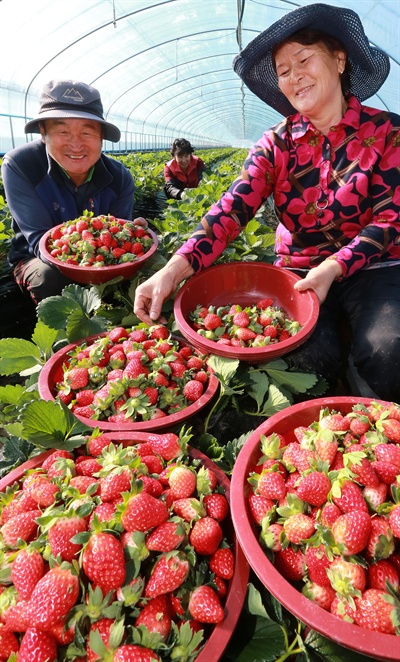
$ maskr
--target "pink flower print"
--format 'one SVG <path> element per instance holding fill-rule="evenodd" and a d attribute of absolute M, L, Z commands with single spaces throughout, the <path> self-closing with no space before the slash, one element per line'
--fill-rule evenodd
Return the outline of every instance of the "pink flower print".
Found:
<path fill-rule="evenodd" d="M 312 167 L 316 168 L 320 165 L 322 157 L 321 140 L 321 136 L 316 135 L 312 135 L 308 142 L 299 146 L 296 151 L 297 156 L 299 165 L 303 166 L 309 163 L 312 163 Z"/>
<path fill-rule="evenodd" d="M 366 171 L 375 164 L 378 155 L 382 154 L 385 146 L 386 131 L 385 126 L 376 127 L 371 121 L 361 126 L 359 131 L 357 140 L 352 140 L 347 146 L 346 150 L 347 156 L 350 161 L 358 160 L 361 169 Z"/>
<path fill-rule="evenodd" d="M 296 198 L 291 201 L 288 206 L 288 214 L 298 215 L 297 224 L 304 228 L 314 227 L 316 220 L 316 216 L 318 212 L 317 202 L 320 197 L 320 190 L 314 187 L 312 187 L 304 190 L 302 198 Z M 326 209 L 324 210 L 323 223 L 325 224 L 333 218 L 333 214 Z M 287 225 L 286 220 L 286 214 L 285 217 L 285 225 Z"/>
<path fill-rule="evenodd" d="M 398 131 L 393 138 L 392 146 L 388 147 L 382 155 L 380 162 L 380 166 L 381 170 L 385 171 L 394 168 L 398 167 L 400 160 L 400 134 Z"/>
<path fill-rule="evenodd" d="M 281 224 L 279 224 L 276 230 L 275 241 L 275 252 L 281 254 L 288 254 L 290 250 L 289 248 L 292 244 L 292 234 Z"/>

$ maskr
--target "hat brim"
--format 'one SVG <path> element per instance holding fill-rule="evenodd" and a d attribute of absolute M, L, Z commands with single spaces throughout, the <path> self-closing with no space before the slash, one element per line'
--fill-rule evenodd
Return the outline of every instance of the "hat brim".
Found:
<path fill-rule="evenodd" d="M 49 119 L 86 119 L 93 120 L 101 124 L 104 130 L 104 139 L 113 142 L 120 142 L 121 133 L 118 127 L 104 120 L 93 114 L 80 111 L 70 110 L 50 110 L 40 114 L 35 118 L 29 121 L 25 126 L 25 133 L 40 133 L 39 122 Z"/>
<path fill-rule="evenodd" d="M 373 96 L 380 88 L 389 74 L 390 62 L 388 55 L 380 49 L 370 46 L 358 14 L 350 9 L 318 3 L 298 8 L 289 12 L 250 42 L 233 60 L 233 69 L 252 92 L 282 115 L 287 116 L 297 112 L 279 89 L 277 76 L 274 68 L 272 54 L 274 48 L 295 32 L 304 28 L 322 31 L 340 40 L 345 48 L 351 65 L 350 76 L 350 92 L 361 101 Z"/>

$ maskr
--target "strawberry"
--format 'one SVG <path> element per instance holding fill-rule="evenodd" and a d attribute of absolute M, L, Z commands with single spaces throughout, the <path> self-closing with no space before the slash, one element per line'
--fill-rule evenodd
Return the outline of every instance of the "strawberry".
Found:
<path fill-rule="evenodd" d="M 317 547 L 306 546 L 305 555 L 305 560 L 307 567 L 308 576 L 311 582 L 319 585 L 320 586 L 331 586 L 330 581 L 327 575 L 327 571 L 331 565 L 331 561 L 328 559 L 324 545 L 321 544 Z"/>
<path fill-rule="evenodd" d="M 72 477 L 70 481 L 69 486 L 74 488 L 81 494 L 85 494 L 89 488 L 93 485 L 98 484 L 99 479 L 89 476 L 78 476 L 80 475 Z M 98 494 L 98 490 L 94 492 Z"/>
<path fill-rule="evenodd" d="M 327 475 L 318 471 L 313 471 L 301 478 L 300 482 L 297 488 L 297 496 L 304 501 L 314 506 L 322 506 L 327 500 L 328 495 L 331 489 L 331 483 Z"/>
<path fill-rule="evenodd" d="M 75 466 L 76 470 L 76 474 L 79 475 L 92 476 L 101 470 L 101 464 L 97 460 L 97 459 L 90 456 L 80 456 L 77 460 Z"/>
<path fill-rule="evenodd" d="M 76 515 L 69 516 L 68 513 L 66 516 L 60 515 L 48 529 L 48 539 L 51 552 L 54 557 L 60 556 L 62 560 L 72 562 L 77 556 L 81 549 L 82 545 L 71 542 L 72 537 L 87 530 L 86 522 L 83 518 Z"/>
<path fill-rule="evenodd" d="M 145 491 L 131 493 L 124 497 L 124 503 L 117 507 L 120 520 L 125 530 L 129 532 L 134 530 L 145 532 L 159 525 L 168 520 L 169 514 L 167 506 L 161 501 Z"/>
<path fill-rule="evenodd" d="M 146 548 L 152 551 L 168 552 L 173 550 L 180 546 L 185 538 L 185 529 L 179 521 L 168 521 L 161 524 L 152 531 L 146 538 Z"/>
<path fill-rule="evenodd" d="M 149 600 L 141 610 L 135 621 L 135 627 L 139 627 L 141 625 L 145 626 L 150 633 L 157 633 L 160 637 L 161 641 L 166 642 L 169 636 L 171 629 L 171 607 L 168 595 L 163 594 Z"/>
<path fill-rule="evenodd" d="M 129 491 L 131 488 L 132 478 L 133 474 L 130 468 L 126 467 L 124 468 L 117 468 L 111 471 L 105 476 L 99 478 L 99 493 L 100 497 L 103 502 L 109 502 L 114 501 L 119 498 L 122 492 Z"/>
<path fill-rule="evenodd" d="M 247 327 L 248 327 L 250 323 L 250 319 L 248 313 L 245 311 L 239 311 L 233 315 L 232 321 L 234 325 L 235 325 L 242 328 Z"/>
<path fill-rule="evenodd" d="M 190 402 L 195 402 L 200 398 L 204 391 L 204 387 L 202 382 L 195 378 L 187 382 L 186 382 L 183 388 L 183 394 L 186 399 Z"/>
<path fill-rule="evenodd" d="M 371 487 L 377 487 L 380 483 L 378 476 L 373 467 L 366 454 L 360 451 L 358 445 L 356 450 L 353 445 L 343 454 L 344 466 L 350 470 L 355 477 L 354 480 L 361 485 Z"/>
<path fill-rule="evenodd" d="M 191 497 L 193 498 L 178 499 L 173 501 L 173 512 L 187 522 L 198 519 L 205 516 L 206 512 L 204 507 L 198 499 Z"/>
<path fill-rule="evenodd" d="M 400 505 L 395 505 L 390 511 L 388 518 L 389 524 L 394 536 L 397 538 L 400 538 Z"/>
<path fill-rule="evenodd" d="M 56 496 L 59 492 L 59 487 L 46 478 L 41 476 L 32 481 L 26 491 L 32 497 L 39 507 L 46 508 L 54 504 L 56 500 Z"/>
<path fill-rule="evenodd" d="M 198 554 L 203 555 L 211 555 L 216 551 L 223 538 L 223 533 L 220 524 L 212 518 L 205 516 L 196 521 L 189 535 L 190 543 Z"/>
<path fill-rule="evenodd" d="M 329 611 L 332 603 L 336 595 L 335 591 L 329 586 L 321 586 L 315 583 L 311 582 L 307 582 L 302 590 L 302 594 L 309 599 L 316 603 L 318 606 L 327 611 Z"/>
<path fill-rule="evenodd" d="M 398 590 L 400 583 L 398 569 L 387 559 L 381 559 L 370 566 L 367 570 L 367 576 L 368 588 L 374 588 L 387 591 L 386 581 L 388 581 L 395 590 Z"/>
<path fill-rule="evenodd" d="M 228 502 L 226 498 L 223 494 L 217 493 L 207 494 L 203 497 L 203 502 L 208 516 L 213 518 L 219 522 L 221 522 L 228 516 L 229 512 L 229 506 Z M 255 494 L 253 496 L 257 498 Z"/>
<path fill-rule="evenodd" d="M 61 567 L 55 566 L 46 573 L 38 582 L 32 592 L 27 609 L 27 621 L 31 627 L 36 627 L 42 630 L 46 630 L 60 622 L 68 613 L 76 603 L 79 595 L 79 588 L 78 577 L 68 569 L 62 569 Z"/>
<path fill-rule="evenodd" d="M 219 327 L 223 326 L 223 323 L 220 316 L 216 314 L 212 313 L 208 313 L 203 320 L 203 324 L 206 330 L 214 330 Z"/>
<path fill-rule="evenodd" d="M 342 513 L 339 507 L 332 503 L 328 502 L 322 506 L 320 514 L 320 521 L 323 526 L 330 529 L 333 523 Z"/>
<path fill-rule="evenodd" d="M 28 600 L 32 594 L 33 590 L 38 582 L 42 577 L 44 573 L 44 560 L 40 553 L 36 550 L 28 547 L 19 551 L 12 565 L 11 576 L 12 581 L 19 595 L 22 600 Z"/>
<path fill-rule="evenodd" d="M 376 516 L 371 518 L 371 529 L 365 551 L 365 555 L 368 560 L 377 561 L 377 560 L 389 558 L 395 550 L 395 544 L 393 536 L 393 532 L 390 525 L 390 520 L 382 516 Z"/>
<path fill-rule="evenodd" d="M 212 572 L 214 572 L 216 576 L 226 580 L 232 579 L 234 573 L 234 569 L 235 561 L 233 553 L 231 549 L 223 547 L 218 549 L 212 554 L 209 562 L 209 566 Z"/>
<path fill-rule="evenodd" d="M 190 497 L 196 489 L 196 474 L 188 467 L 180 465 L 181 466 L 174 466 L 169 474 L 169 485 L 171 489 L 171 495 L 173 499 L 178 499 Z"/>
<path fill-rule="evenodd" d="M 224 612 L 218 596 L 210 586 L 204 585 L 196 587 L 191 593 L 188 607 L 190 614 L 193 618 L 201 623 L 220 623 L 224 618 Z"/>
<path fill-rule="evenodd" d="M 256 524 L 261 524 L 263 518 L 267 516 L 274 507 L 274 502 L 272 499 L 250 492 L 248 498 L 248 502 L 252 518 Z"/>
<path fill-rule="evenodd" d="M 179 456 L 184 449 L 181 446 L 179 438 L 176 434 L 172 433 L 154 434 L 150 433 L 148 440 L 153 452 L 161 456 L 164 460 L 169 461 Z"/>
<path fill-rule="evenodd" d="M 105 502 L 101 503 L 95 507 L 90 516 L 88 522 L 88 529 L 92 529 L 95 528 L 93 524 L 95 515 L 99 520 L 101 522 L 110 522 L 114 518 L 116 510 L 116 504 Z"/>
<path fill-rule="evenodd" d="M 12 517 L 1 526 L 0 531 L 4 544 L 12 548 L 17 547 L 19 539 L 27 542 L 31 541 L 36 535 L 38 527 L 37 519 L 42 514 L 40 510 L 33 510 L 21 513 Z"/>
<path fill-rule="evenodd" d="M 76 391 L 76 390 L 85 388 L 89 382 L 89 374 L 87 368 L 77 368 L 65 371 L 64 378 L 72 390 Z"/>
<path fill-rule="evenodd" d="M 104 617 L 91 624 L 88 638 L 86 648 L 87 658 L 87 662 L 96 662 L 101 659 L 90 646 L 92 637 L 90 633 L 97 632 L 101 639 L 104 644 L 108 647 L 111 633 L 111 629 L 113 626 L 115 621 L 110 618 L 104 618 Z"/>
<path fill-rule="evenodd" d="M 129 336 L 128 332 L 125 327 L 120 326 L 118 327 L 119 326 L 115 327 L 108 333 L 108 337 L 111 342 L 115 344 L 120 342 L 123 339 L 125 339 L 129 337 Z"/>
<path fill-rule="evenodd" d="M 25 491 L 19 490 L 13 496 L 11 502 L 6 502 L 2 509 L 1 514 L 0 523 L 3 524 L 13 517 L 21 513 L 37 509 L 37 503 Z"/>
<path fill-rule="evenodd" d="M 27 629 L 27 630 L 22 638 L 18 654 L 18 658 L 19 662 L 54 662 L 57 658 L 57 650 L 56 639 L 50 633 L 44 632 L 34 627 Z"/>
<path fill-rule="evenodd" d="M 315 530 L 314 523 L 311 517 L 303 513 L 296 513 L 289 516 L 285 521 L 283 526 L 288 540 L 293 544 L 297 545 L 303 542 L 312 536 Z"/>
<path fill-rule="evenodd" d="M 152 339 L 162 340 L 166 340 L 169 336 L 170 335 L 168 329 L 164 326 L 160 324 L 158 325 L 154 325 L 150 327 L 149 332 L 149 337 Z"/>
<path fill-rule="evenodd" d="M 262 310 L 273 306 L 273 299 L 269 297 L 265 297 L 261 299 L 259 299 L 256 303 L 256 307 Z"/>
<path fill-rule="evenodd" d="M 172 552 L 167 555 L 162 555 L 156 562 L 152 572 L 145 588 L 145 597 L 152 598 L 172 592 L 181 586 L 188 576 L 189 570 L 189 562 L 185 554 L 181 552 Z"/>
<path fill-rule="evenodd" d="M 19 649 L 19 643 L 17 638 L 14 633 L 6 629 L 4 623 L 0 623 L 0 659 L 5 661 L 8 660 L 13 653 L 17 653 Z"/>
<path fill-rule="evenodd" d="M 73 455 L 69 451 L 58 449 L 49 455 L 43 462 L 41 466 L 43 470 L 47 471 L 54 463 L 57 459 L 61 458 L 73 460 Z"/>
<path fill-rule="evenodd" d="M 399 445 L 400 441 L 400 420 L 392 418 L 387 418 L 387 419 L 380 421 L 380 425 L 383 430 L 383 432 L 390 442 L 393 442 Z"/>
<path fill-rule="evenodd" d="M 155 651 L 149 648 L 134 644 L 125 644 L 115 649 L 113 657 L 113 662 L 161 662 L 161 659 Z"/>
<path fill-rule="evenodd" d="M 363 628 L 388 634 L 396 634 L 396 629 L 392 616 L 394 613 L 395 607 L 385 600 L 386 591 L 370 588 L 363 592 L 362 598 L 355 598 L 356 611 L 354 619 L 356 624 Z"/>
<path fill-rule="evenodd" d="M 290 581 L 299 581 L 304 577 L 306 573 L 305 556 L 300 548 L 294 549 L 296 548 L 290 546 L 275 553 L 274 565 L 283 576 Z"/>
<path fill-rule="evenodd" d="M 319 457 L 323 462 L 327 462 L 330 467 L 335 459 L 338 447 L 338 441 L 334 435 L 328 437 L 326 434 L 320 434 L 315 438 L 315 448 L 316 452 Z"/>
<path fill-rule="evenodd" d="M 350 419 L 346 417 L 339 413 L 335 414 L 328 414 L 321 417 L 319 424 L 320 429 L 326 429 L 330 430 L 334 432 L 344 432 L 350 429 Z"/>
<path fill-rule="evenodd" d="M 364 498 L 370 510 L 376 512 L 381 505 L 386 501 L 388 490 L 388 486 L 384 483 L 380 483 L 375 487 L 365 487 L 362 492 Z"/>
<path fill-rule="evenodd" d="M 347 556 L 360 553 L 365 547 L 368 541 L 371 531 L 371 518 L 369 514 L 359 510 L 353 510 L 342 515 L 336 519 L 332 526 L 332 534 L 336 545 L 343 556 Z"/>
<path fill-rule="evenodd" d="M 342 557 L 335 557 L 326 572 L 332 587 L 340 597 L 348 597 L 354 595 L 359 595 L 366 588 L 366 572 L 363 566 L 357 563 L 348 561 Z"/>
<path fill-rule="evenodd" d="M 253 331 L 251 329 L 243 327 L 239 327 L 235 332 L 235 337 L 241 341 L 242 341 L 246 343 L 252 340 L 256 337 L 257 334 Z"/>
<path fill-rule="evenodd" d="M 336 483 L 333 484 L 332 495 L 332 500 L 341 510 L 344 514 L 353 510 L 361 510 L 367 512 L 368 508 L 361 489 L 356 483 L 350 480 L 344 480 L 340 485 Z"/>
<path fill-rule="evenodd" d="M 371 466 L 378 478 L 378 481 L 385 483 L 387 485 L 393 484 L 396 480 L 399 470 L 397 466 L 389 462 L 385 461 L 380 461 L 376 460 L 371 462 Z"/>
<path fill-rule="evenodd" d="M 82 566 L 85 573 L 90 580 L 100 587 L 105 596 L 109 591 L 115 590 L 122 586 L 125 579 L 126 572 L 123 548 L 121 543 L 112 533 L 100 532 L 91 535 L 82 552 Z"/>
<path fill-rule="evenodd" d="M 376 460 L 384 462 L 388 462 L 396 467 L 400 472 L 400 446 L 393 444 L 382 444 L 384 443 L 374 446 L 374 451 Z"/>
<path fill-rule="evenodd" d="M 256 477 L 256 493 L 268 499 L 274 499 L 279 500 L 285 497 L 287 490 L 283 476 L 280 472 L 272 471 L 262 471 L 257 480 Z"/>

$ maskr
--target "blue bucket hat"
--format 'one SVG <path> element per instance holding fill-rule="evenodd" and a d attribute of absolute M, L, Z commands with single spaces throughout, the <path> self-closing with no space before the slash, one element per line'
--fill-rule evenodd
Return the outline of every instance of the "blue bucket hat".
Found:
<path fill-rule="evenodd" d="M 66 118 L 95 120 L 103 126 L 105 140 L 117 143 L 120 139 L 120 130 L 114 125 L 104 120 L 102 104 L 99 91 L 95 88 L 84 83 L 72 80 L 52 80 L 44 85 L 40 100 L 40 107 L 38 116 L 28 122 L 25 126 L 25 133 L 40 133 L 39 122 L 48 119 Z"/>
<path fill-rule="evenodd" d="M 370 45 L 358 14 L 351 9 L 318 3 L 301 7 L 289 12 L 250 42 L 233 60 L 233 68 L 249 89 L 263 101 L 283 115 L 287 116 L 297 112 L 282 93 L 279 88 L 272 55 L 274 48 L 294 33 L 304 28 L 321 31 L 339 40 L 345 48 L 350 65 L 350 92 L 361 102 L 375 94 L 387 78 L 390 68 L 390 59 L 384 51 Z"/>

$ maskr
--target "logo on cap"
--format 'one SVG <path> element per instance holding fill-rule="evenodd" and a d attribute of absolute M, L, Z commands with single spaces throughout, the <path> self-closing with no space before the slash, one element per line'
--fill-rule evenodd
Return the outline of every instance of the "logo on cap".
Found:
<path fill-rule="evenodd" d="M 63 94 L 62 97 L 63 98 L 77 102 L 84 102 L 84 99 L 80 92 L 73 88 L 67 88 Z"/>

